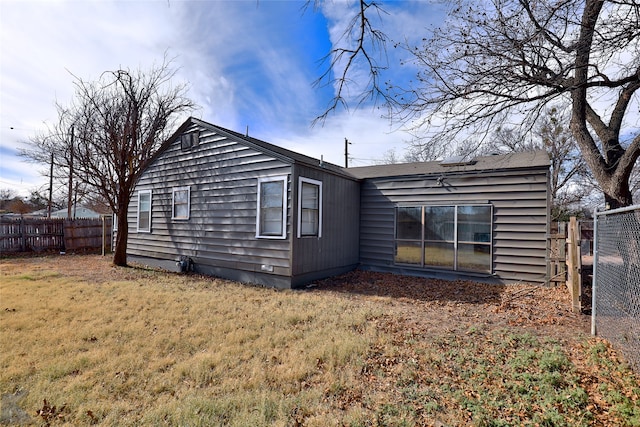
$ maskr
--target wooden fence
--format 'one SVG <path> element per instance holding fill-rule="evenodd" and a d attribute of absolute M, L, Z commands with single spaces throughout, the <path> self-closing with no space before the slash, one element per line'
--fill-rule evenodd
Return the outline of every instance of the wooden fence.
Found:
<path fill-rule="evenodd" d="M 551 286 L 556 286 L 560 283 L 566 282 L 566 250 L 567 228 L 567 222 L 555 222 L 551 224 L 549 263 L 549 281 Z"/>
<path fill-rule="evenodd" d="M 592 254 L 593 236 L 593 223 L 589 221 L 578 221 L 573 216 L 569 222 L 559 222 L 551 224 L 549 269 L 550 285 L 554 286 L 565 285 L 571 297 L 573 311 L 580 312 L 583 307 L 583 280 L 589 279 L 590 267 L 588 256 Z M 587 257 L 587 265 L 582 265 Z"/>
<path fill-rule="evenodd" d="M 51 218 L 0 218 L 0 252 L 4 253 L 33 251 L 88 252 L 100 250 L 111 251 L 111 238 L 112 220 L 110 216 L 98 219 L 75 219 L 71 220 Z"/>

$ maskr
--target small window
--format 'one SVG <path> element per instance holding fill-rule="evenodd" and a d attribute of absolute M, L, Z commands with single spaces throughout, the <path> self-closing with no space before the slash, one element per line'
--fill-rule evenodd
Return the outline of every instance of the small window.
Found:
<path fill-rule="evenodd" d="M 184 150 L 188 150 L 198 145 L 199 141 L 199 132 L 190 132 L 192 133 L 188 133 L 181 135 L 180 139 L 181 145 L 181 149 Z"/>
<path fill-rule="evenodd" d="M 137 222 L 137 232 L 151 232 L 151 190 L 140 190 L 138 193 L 138 199 Z"/>
<path fill-rule="evenodd" d="M 261 178 L 258 183 L 258 205 L 257 214 L 256 237 L 263 238 L 286 238 L 286 217 L 287 195 L 287 177 Z"/>
<path fill-rule="evenodd" d="M 299 178 L 298 205 L 298 228 L 297 237 L 321 237 L 322 221 L 322 182 L 302 177 Z"/>
<path fill-rule="evenodd" d="M 177 220 L 188 220 L 190 215 L 190 187 L 182 187 L 178 188 L 174 188 L 172 192 L 172 219 Z"/>

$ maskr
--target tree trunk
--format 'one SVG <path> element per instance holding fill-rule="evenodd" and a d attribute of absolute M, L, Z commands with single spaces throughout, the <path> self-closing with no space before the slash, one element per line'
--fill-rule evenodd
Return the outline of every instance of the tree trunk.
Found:
<path fill-rule="evenodd" d="M 117 221 L 118 230 L 117 230 L 115 246 L 113 258 L 113 264 L 117 266 L 127 266 L 127 250 L 128 228 L 127 215 L 128 217 L 128 208 L 129 200 L 120 200 L 118 204 Z"/>
<path fill-rule="evenodd" d="M 605 190 L 604 194 L 605 202 L 608 208 L 615 209 L 632 205 L 633 203 L 632 195 L 629 189 L 628 181 L 621 182 L 615 187 L 615 194 L 611 194 Z"/>

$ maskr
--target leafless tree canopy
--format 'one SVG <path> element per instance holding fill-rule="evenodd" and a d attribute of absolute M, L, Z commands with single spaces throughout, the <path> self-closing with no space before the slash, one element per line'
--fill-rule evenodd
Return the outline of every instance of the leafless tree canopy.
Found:
<path fill-rule="evenodd" d="M 499 128 L 491 137 L 488 143 L 482 147 L 482 154 L 498 153 L 502 154 L 534 150 L 545 150 L 548 154 L 551 161 L 550 176 L 550 187 L 553 219 L 557 220 L 568 212 L 575 212 L 580 204 L 593 193 L 594 187 L 590 184 L 592 177 L 588 170 L 569 127 L 568 111 L 551 107 L 546 110 L 539 118 L 531 132 L 523 132 L 521 128 L 517 126 Z"/>
<path fill-rule="evenodd" d="M 636 0 L 485 0 L 451 0 L 448 20 L 432 33 L 426 33 L 421 45 L 404 45 L 419 71 L 411 86 L 405 87 L 390 82 L 388 87 L 380 88 L 378 64 L 370 62 L 370 81 L 364 94 L 381 93 L 393 111 L 393 117 L 427 136 L 429 144 L 446 144 L 453 139 L 461 142 L 470 136 L 491 135 L 499 126 L 516 125 L 525 131 L 532 130 L 543 111 L 551 104 L 570 106 L 572 112 L 570 120 L 572 133 L 589 168 L 612 206 L 632 204 L 629 178 L 640 152 L 640 136 L 637 123 L 627 123 L 630 109 L 637 114 L 640 83 L 640 3 Z M 370 58 L 372 50 L 386 42 L 384 35 L 366 26 L 373 2 L 360 1 L 360 12 L 353 22 L 364 23 L 365 31 L 355 38 L 357 48 L 352 50 L 333 50 L 332 59 L 347 54 L 349 59 Z M 347 81 L 351 61 L 341 68 L 339 81 Z M 343 100 L 338 89 L 332 109 Z"/>
<path fill-rule="evenodd" d="M 387 14 L 378 1 L 372 0 L 358 0 L 358 12 L 350 21 L 343 33 L 339 43 L 322 59 L 328 65 L 323 73 L 315 82 L 315 86 L 333 86 L 335 94 L 326 109 L 314 120 L 314 124 L 325 121 L 328 115 L 339 107 L 350 108 L 346 98 L 350 85 L 361 87 L 359 82 L 354 82 L 349 76 L 357 64 L 363 64 L 368 71 L 369 80 L 359 95 L 357 102 L 358 106 L 367 101 L 381 99 L 388 101 L 387 94 L 380 80 L 382 71 L 388 68 L 386 57 L 386 44 L 388 40 L 386 34 L 372 24 L 371 17 L 375 15 L 379 18 Z M 309 7 L 313 4 L 315 8 L 320 7 L 322 0 L 307 0 L 304 7 Z"/>
<path fill-rule="evenodd" d="M 58 106 L 59 121 L 49 133 L 34 138 L 29 149 L 23 154 L 39 162 L 48 162 L 52 154 L 59 174 L 69 176 L 87 186 L 105 200 L 117 215 L 118 231 L 114 255 L 114 264 L 126 265 L 127 211 L 136 181 L 161 144 L 175 127 L 179 114 L 196 108 L 194 103 L 186 97 L 187 86 L 183 84 L 175 85 L 172 80 L 176 72 L 170 68 L 170 62 L 165 58 L 164 62 L 147 70 L 133 70 L 126 69 L 104 72 L 97 81 L 88 81 L 75 77 L 75 98 L 68 107 Z"/>
<path fill-rule="evenodd" d="M 615 205 L 626 205 L 632 202 L 628 184 L 631 171 L 640 154 L 640 136 L 636 133 L 621 141 L 625 117 L 631 106 L 637 109 L 638 103 L 636 92 L 640 86 L 640 4 L 633 0 L 610 2 L 591 0 L 580 2 L 569 0 L 492 0 L 482 3 L 460 0 L 453 4 L 451 19 L 420 46 L 411 48 L 414 59 L 421 69 L 416 87 L 395 90 L 404 120 L 417 120 L 418 126 L 439 136 L 460 137 L 479 132 L 488 132 L 508 120 L 516 121 L 525 129 L 532 129 L 545 107 L 554 102 L 572 106 L 571 130 L 586 161 L 609 201 Z"/>

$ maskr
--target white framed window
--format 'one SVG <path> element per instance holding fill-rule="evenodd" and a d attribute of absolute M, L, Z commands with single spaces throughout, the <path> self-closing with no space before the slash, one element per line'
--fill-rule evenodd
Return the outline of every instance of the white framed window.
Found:
<path fill-rule="evenodd" d="M 185 187 L 172 188 L 172 220 L 188 220 L 190 216 L 190 187 L 187 186 Z"/>
<path fill-rule="evenodd" d="M 261 238 L 286 239 L 287 190 L 287 176 L 279 176 L 277 177 L 267 177 L 258 179 L 257 209 L 256 232 L 256 237 Z"/>
<path fill-rule="evenodd" d="M 300 176 L 298 190 L 298 218 L 297 237 L 321 237 L 322 231 L 322 182 Z"/>
<path fill-rule="evenodd" d="M 151 190 L 139 190 L 138 193 L 137 223 L 137 232 L 151 232 L 151 206 L 152 194 Z"/>

